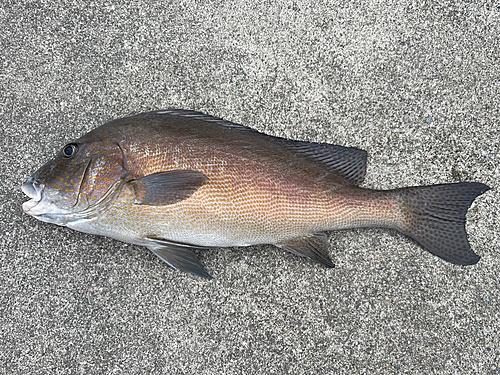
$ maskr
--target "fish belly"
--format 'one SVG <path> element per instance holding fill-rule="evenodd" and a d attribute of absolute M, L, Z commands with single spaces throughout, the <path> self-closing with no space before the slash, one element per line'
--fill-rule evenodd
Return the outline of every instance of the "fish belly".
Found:
<path fill-rule="evenodd" d="M 122 199 L 96 220 L 92 220 L 73 228 L 84 232 L 104 235 L 115 239 L 140 245 L 145 245 L 146 238 L 161 238 L 173 241 L 200 246 L 217 247 L 246 246 L 260 244 L 275 244 L 310 235 L 317 232 L 358 227 L 377 226 L 389 227 L 399 220 L 397 201 L 390 193 L 351 187 L 337 189 L 333 192 L 307 191 L 295 196 L 274 191 L 261 191 L 257 193 L 246 190 L 241 193 L 226 197 L 202 191 L 185 200 L 175 204 L 164 206 L 135 205 L 131 198 Z"/>

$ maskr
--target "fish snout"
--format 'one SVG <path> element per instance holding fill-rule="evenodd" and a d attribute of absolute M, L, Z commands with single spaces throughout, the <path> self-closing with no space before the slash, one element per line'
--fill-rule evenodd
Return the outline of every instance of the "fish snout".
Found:
<path fill-rule="evenodd" d="M 21 191 L 32 199 L 22 204 L 23 209 L 26 214 L 41 201 L 42 197 L 42 193 L 45 187 L 45 185 L 40 181 L 33 177 L 29 177 L 27 181 L 21 186 Z"/>

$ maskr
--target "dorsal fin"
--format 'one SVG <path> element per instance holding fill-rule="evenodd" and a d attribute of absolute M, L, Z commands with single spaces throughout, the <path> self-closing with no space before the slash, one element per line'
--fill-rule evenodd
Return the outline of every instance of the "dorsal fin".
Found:
<path fill-rule="evenodd" d="M 180 116 L 215 123 L 228 127 L 258 133 L 274 139 L 280 142 L 292 151 L 318 163 L 325 167 L 334 173 L 346 179 L 354 185 L 358 185 L 362 183 L 366 173 L 367 155 L 366 151 L 354 148 L 322 143 L 314 143 L 303 141 L 290 140 L 283 138 L 267 135 L 249 127 L 241 125 L 215 117 L 194 111 L 174 109 L 156 111 L 150 113 L 159 115 L 166 114 L 176 116 Z"/>
<path fill-rule="evenodd" d="M 325 166 L 336 174 L 345 178 L 353 184 L 358 185 L 362 183 L 366 174 L 367 156 L 367 152 L 356 148 L 345 147 L 336 145 L 320 143 L 314 143 L 299 141 L 286 141 L 287 146 L 296 152 L 309 158 Z"/>
<path fill-rule="evenodd" d="M 179 116 L 203 121 L 216 123 L 227 127 L 240 129 L 243 130 L 247 130 L 257 132 L 257 131 L 249 127 L 224 120 L 220 118 L 209 115 L 199 112 L 189 110 L 171 109 L 165 109 L 167 110 L 162 110 L 151 112 L 150 113 L 159 115 L 166 114 L 174 116 Z"/>

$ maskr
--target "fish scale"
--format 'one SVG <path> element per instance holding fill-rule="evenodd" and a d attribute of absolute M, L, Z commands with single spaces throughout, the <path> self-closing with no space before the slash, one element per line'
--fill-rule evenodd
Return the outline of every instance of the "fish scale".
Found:
<path fill-rule="evenodd" d="M 360 187 L 366 171 L 366 152 L 354 148 L 289 140 L 263 134 L 244 126 L 192 111 L 163 110 L 112 121 L 97 128 L 63 148 L 60 154 L 40 168 L 21 188 L 32 199 L 22 205 L 25 212 L 41 220 L 147 247 L 171 266 L 206 278 L 211 277 L 194 255 L 193 250 L 222 247 L 273 244 L 286 250 L 332 267 L 325 231 L 364 227 L 378 227 L 395 229 L 413 239 L 432 253 L 452 263 L 467 265 L 476 263 L 480 258 L 470 249 L 465 231 L 465 214 L 472 201 L 489 188 L 481 183 L 459 183 L 379 191 Z"/>

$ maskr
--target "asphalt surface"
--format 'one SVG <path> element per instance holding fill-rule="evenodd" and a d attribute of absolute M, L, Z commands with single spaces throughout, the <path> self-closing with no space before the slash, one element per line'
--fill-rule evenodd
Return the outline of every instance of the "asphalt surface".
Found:
<path fill-rule="evenodd" d="M 0 6 L 0 217 L 0 374 L 404 374 L 500 374 L 500 203 L 500 8 L 497 2 L 359 1 L 253 1 L 161 2 L 139 1 L 5 1 Z M 199 256 L 215 280 L 207 281 L 171 270 L 146 249 L 40 222 L 22 213 L 21 204 L 27 200 L 18 186 L 64 144 L 108 120 L 145 111 L 171 107 L 198 110 L 249 126 L 272 135 L 358 147 L 369 151 L 369 167 L 364 186 L 378 189 L 461 181 L 479 181 L 494 188 L 476 200 L 466 218 L 471 247 L 482 257 L 477 265 L 463 268 L 441 261 L 398 233 L 384 230 L 355 230 L 330 233 L 331 253 L 337 268 L 328 269 L 270 246 L 208 251 Z"/>

